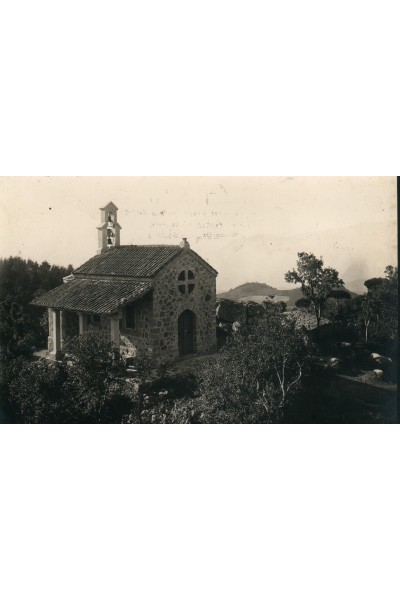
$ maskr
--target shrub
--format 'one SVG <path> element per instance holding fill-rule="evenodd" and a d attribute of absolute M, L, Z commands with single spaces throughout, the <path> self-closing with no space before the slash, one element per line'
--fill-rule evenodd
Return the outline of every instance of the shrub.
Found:
<path fill-rule="evenodd" d="M 295 323 L 287 319 L 278 310 L 267 312 L 256 322 L 235 336 L 216 358 L 202 370 L 200 377 L 200 391 L 205 402 L 202 422 L 239 423 L 251 423 L 278 422 L 282 420 L 287 406 L 296 395 L 309 364 L 310 354 L 310 346 L 307 338 L 295 328 Z"/>

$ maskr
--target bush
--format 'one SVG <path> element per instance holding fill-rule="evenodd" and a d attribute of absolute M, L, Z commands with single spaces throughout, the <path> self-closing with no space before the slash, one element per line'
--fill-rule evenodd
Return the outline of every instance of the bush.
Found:
<path fill-rule="evenodd" d="M 305 373 L 308 369 L 310 357 L 310 345 L 307 338 L 295 328 L 295 324 L 280 313 L 278 309 L 265 313 L 256 323 L 251 325 L 235 336 L 216 358 L 202 370 L 200 377 L 200 389 L 204 402 L 202 422 L 235 423 L 263 423 L 278 422 L 282 420 L 287 406 L 296 396 Z"/>
<path fill-rule="evenodd" d="M 63 365 L 56 362 L 47 361 L 29 362 L 25 361 L 21 366 L 20 372 L 10 385 L 10 400 L 13 405 L 15 421 L 19 423 L 65 423 L 74 421 L 75 406 L 64 393 L 64 385 L 68 376 Z"/>
<path fill-rule="evenodd" d="M 123 362 L 117 349 L 99 333 L 90 329 L 86 334 L 70 340 L 67 349 L 66 360 L 62 363 L 45 360 L 34 362 L 24 361 L 19 372 L 10 385 L 9 413 L 14 412 L 14 420 L 21 423 L 120 423 L 124 416 L 131 413 L 137 388 L 126 381 Z"/>

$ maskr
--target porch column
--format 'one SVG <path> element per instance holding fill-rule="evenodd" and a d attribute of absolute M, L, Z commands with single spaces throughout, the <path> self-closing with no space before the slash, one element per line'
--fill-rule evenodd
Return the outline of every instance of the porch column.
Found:
<path fill-rule="evenodd" d="M 65 350 L 66 336 L 66 315 L 65 311 L 60 311 L 60 323 L 61 343 L 61 350 L 63 351 Z"/>
<path fill-rule="evenodd" d="M 111 340 L 113 344 L 117 347 L 121 346 L 120 345 L 120 334 L 119 319 L 118 315 L 115 315 L 110 318 L 111 332 Z"/>
<path fill-rule="evenodd" d="M 60 315 L 60 311 L 58 310 L 51 309 L 52 328 L 53 348 L 49 355 L 52 360 L 59 360 L 61 356 L 61 330 Z"/>
<path fill-rule="evenodd" d="M 80 335 L 84 334 L 87 330 L 87 315 L 82 313 L 79 313 L 79 335 Z"/>

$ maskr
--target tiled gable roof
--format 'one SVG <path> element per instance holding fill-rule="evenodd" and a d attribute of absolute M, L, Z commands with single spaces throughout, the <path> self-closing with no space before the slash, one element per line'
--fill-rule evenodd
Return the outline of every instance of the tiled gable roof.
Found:
<path fill-rule="evenodd" d="M 153 288 L 153 283 L 149 281 L 118 281 L 95 279 L 76 278 L 71 281 L 63 284 L 57 287 L 38 298 L 34 299 L 31 304 L 42 307 L 106 315 L 115 313 L 119 307 L 144 295 Z"/>
<path fill-rule="evenodd" d="M 152 277 L 163 267 L 184 250 L 180 246 L 172 245 L 161 245 L 141 246 L 130 245 L 128 246 L 117 246 L 93 257 L 73 272 L 78 275 L 114 276 L 141 277 Z"/>

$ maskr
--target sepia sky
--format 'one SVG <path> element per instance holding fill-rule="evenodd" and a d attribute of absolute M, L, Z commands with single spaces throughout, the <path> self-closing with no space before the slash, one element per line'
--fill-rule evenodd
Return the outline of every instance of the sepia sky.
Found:
<path fill-rule="evenodd" d="M 12 177 L 1 177 L 0 182 L 0 215 L 2 226 L 0 257 L 14 255 L 64 265 L 71 263 L 76 267 L 97 252 L 97 227 L 100 223 L 99 208 L 112 200 L 118 207 L 122 244 L 176 244 L 186 236 L 194 249 L 219 270 L 219 290 L 247 281 L 245 264 L 241 263 L 240 272 L 235 272 L 234 241 L 249 246 L 248 262 L 262 262 L 262 255 L 253 255 L 251 240 L 284 240 L 291 266 L 295 265 L 297 251 L 312 251 L 340 262 L 341 269 L 348 270 L 346 261 L 347 245 L 351 243 L 353 266 L 371 249 L 371 235 L 365 232 L 380 232 L 373 251 L 374 271 L 371 275 L 365 263 L 359 277 L 370 277 L 389 263 L 396 263 L 396 177 Z M 252 269 L 259 280 L 283 287 L 286 264 L 279 265 L 283 254 L 275 243 L 276 254 L 269 252 L 270 269 L 264 264 L 262 272 Z M 334 253 L 324 240 L 335 238 L 335 230 L 344 245 Z M 357 268 L 352 268 L 350 277 L 357 279 Z"/>

